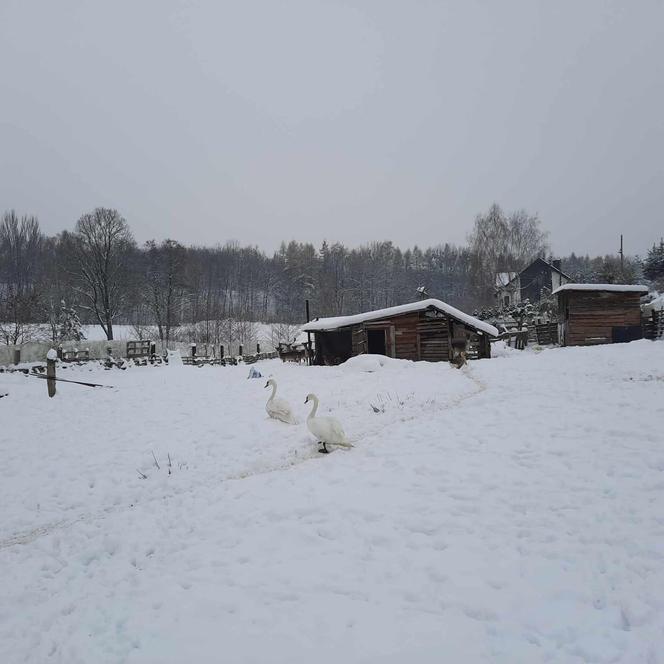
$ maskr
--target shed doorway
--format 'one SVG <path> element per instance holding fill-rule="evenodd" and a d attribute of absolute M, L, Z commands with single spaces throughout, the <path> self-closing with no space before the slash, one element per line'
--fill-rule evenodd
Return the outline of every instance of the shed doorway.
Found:
<path fill-rule="evenodd" d="M 386 348 L 386 329 L 367 329 L 367 348 L 369 354 L 374 354 L 387 355 Z"/>

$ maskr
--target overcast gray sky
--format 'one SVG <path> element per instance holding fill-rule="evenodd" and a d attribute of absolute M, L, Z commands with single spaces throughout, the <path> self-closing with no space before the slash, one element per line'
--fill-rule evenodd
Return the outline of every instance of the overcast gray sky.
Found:
<path fill-rule="evenodd" d="M 186 243 L 213 244 L 231 239 L 273 250 L 283 238 L 319 243 L 324 237 L 353 245 L 375 239 L 391 239 L 401 245 L 464 242 L 475 215 L 496 200 L 507 210 L 522 207 L 541 216 L 557 253 L 614 252 L 623 231 L 628 252 L 644 252 L 664 231 L 664 5 L 660 0 L 511 2 L 431 1 L 219 1 L 171 0 L 95 2 L 0 0 L 0 208 L 37 214 L 46 233 L 69 229 L 82 213 L 97 206 L 116 207 L 126 217 L 139 241 L 170 236 Z"/>

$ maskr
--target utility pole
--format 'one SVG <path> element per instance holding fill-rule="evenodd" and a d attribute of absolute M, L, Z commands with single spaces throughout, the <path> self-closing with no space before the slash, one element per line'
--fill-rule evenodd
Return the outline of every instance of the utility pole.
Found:
<path fill-rule="evenodd" d="M 619 250 L 621 269 L 621 280 L 623 283 L 625 279 L 624 272 L 624 262 L 623 241 L 623 234 L 621 234 L 620 237 L 620 250 Z"/>

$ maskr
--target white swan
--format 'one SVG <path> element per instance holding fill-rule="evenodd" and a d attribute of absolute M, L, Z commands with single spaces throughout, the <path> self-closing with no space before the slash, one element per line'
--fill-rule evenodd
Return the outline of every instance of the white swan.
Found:
<path fill-rule="evenodd" d="M 347 440 L 342 426 L 338 420 L 332 417 L 316 417 L 319 401 L 315 394 L 309 393 L 306 398 L 305 403 L 313 400 L 313 407 L 307 419 L 307 426 L 309 430 L 317 439 L 322 446 L 319 452 L 324 453 L 328 453 L 327 445 L 332 445 L 349 448 L 354 446 Z"/>
<path fill-rule="evenodd" d="M 294 415 L 288 402 L 280 398 L 276 398 L 277 384 L 274 379 L 269 379 L 264 388 L 272 387 L 272 392 L 266 404 L 266 411 L 270 417 L 279 420 L 288 424 L 296 424 L 296 420 Z"/>

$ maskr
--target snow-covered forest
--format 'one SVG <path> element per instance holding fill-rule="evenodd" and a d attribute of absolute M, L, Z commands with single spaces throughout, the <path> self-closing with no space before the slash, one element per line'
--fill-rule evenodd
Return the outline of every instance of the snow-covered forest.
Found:
<path fill-rule="evenodd" d="M 62 332 L 64 310 L 84 323 L 101 325 L 110 340 L 114 324 L 157 327 L 161 340 L 168 340 L 175 326 L 199 324 L 199 341 L 215 343 L 213 322 L 225 320 L 302 323 L 305 299 L 309 299 L 314 316 L 341 315 L 413 301 L 418 287 L 424 286 L 429 293 L 465 310 L 492 303 L 495 272 L 519 270 L 537 256 L 548 257 L 548 234 L 540 220 L 524 211 L 505 213 L 496 205 L 478 216 L 466 246 L 455 246 L 443 241 L 438 246 L 399 248 L 388 240 L 350 249 L 339 242 L 324 242 L 320 247 L 294 241 L 286 242 L 271 256 L 256 247 L 232 243 L 211 247 L 187 246 L 173 239 L 153 240 L 140 245 L 134 240 L 129 222 L 115 210 L 99 208 L 81 217 L 73 228 L 50 238 L 42 232 L 37 218 L 6 211 L 0 224 L 0 340 L 7 344 L 29 340 L 35 329 L 29 324 L 48 324 L 53 340 Z M 645 273 L 638 257 L 628 258 L 622 273 L 618 257 L 567 256 L 562 259 L 563 268 L 574 280 L 586 282 L 629 282 L 663 276 L 664 245 L 658 245 L 647 258 Z"/>

